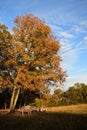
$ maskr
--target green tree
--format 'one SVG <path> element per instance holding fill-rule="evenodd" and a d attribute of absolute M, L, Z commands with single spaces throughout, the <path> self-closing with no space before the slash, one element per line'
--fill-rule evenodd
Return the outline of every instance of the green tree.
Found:
<path fill-rule="evenodd" d="M 63 93 L 63 96 L 62 101 L 64 105 L 74 104 L 83 103 L 87 103 L 87 85 L 86 85 L 82 83 L 76 83 L 71 87 L 67 90 L 67 91 Z"/>
<path fill-rule="evenodd" d="M 57 89 L 53 92 L 55 93 L 51 96 L 49 105 L 52 106 L 59 106 L 61 102 L 62 94 L 63 93 L 61 89 Z"/>
<path fill-rule="evenodd" d="M 77 83 L 74 85 L 78 92 L 78 94 L 80 98 L 78 102 L 85 103 L 87 103 L 87 85 L 86 85 L 83 83 Z"/>

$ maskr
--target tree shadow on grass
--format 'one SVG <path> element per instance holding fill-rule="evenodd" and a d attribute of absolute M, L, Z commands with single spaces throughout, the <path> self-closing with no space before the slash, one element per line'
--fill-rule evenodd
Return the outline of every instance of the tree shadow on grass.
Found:
<path fill-rule="evenodd" d="M 7 114 L 9 113 L 2 115 L 1 113 L 0 116 L 0 130 L 87 130 L 87 114 L 82 114 L 84 115 L 79 114 L 75 114 L 63 113 L 55 113 L 51 112 L 51 113 L 44 112 L 42 113 L 35 113 L 29 116 L 25 115 L 26 116 L 20 116 L 22 115 L 18 113 L 12 114 Z"/>

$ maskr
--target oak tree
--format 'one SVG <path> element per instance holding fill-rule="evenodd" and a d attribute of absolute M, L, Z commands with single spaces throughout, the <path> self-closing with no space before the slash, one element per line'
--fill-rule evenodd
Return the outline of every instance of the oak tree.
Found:
<path fill-rule="evenodd" d="M 5 59 L 9 57 L 9 58 L 5 63 L 10 76 L 7 76 L 11 78 L 7 80 L 10 82 L 10 86 L 12 86 L 12 92 L 13 91 L 11 99 L 10 107 L 10 111 L 13 112 L 14 112 L 15 108 L 18 98 L 19 94 L 21 89 L 28 89 L 31 91 L 37 91 L 42 95 L 46 95 L 49 91 L 50 86 L 53 87 L 58 85 L 64 82 L 66 77 L 66 73 L 62 70 L 61 65 L 60 67 L 61 58 L 58 54 L 60 47 L 59 41 L 56 38 L 53 34 L 52 35 L 51 28 L 47 25 L 46 25 L 44 21 L 41 20 L 37 17 L 31 14 L 27 15 L 21 16 L 19 16 L 15 18 L 14 23 L 15 21 L 15 25 L 13 28 L 13 33 L 11 36 L 12 39 L 9 38 L 12 46 L 12 50 L 8 51 L 11 53 L 7 55 L 11 55 L 3 58 Z M 0 83 L 1 81 L 1 76 L 0 78 Z M 6 49 L 9 50 L 9 49 L 10 48 Z"/>
<path fill-rule="evenodd" d="M 39 91 L 40 93 L 44 93 L 44 94 L 48 92 L 50 84 L 52 86 L 58 85 L 56 84 L 59 83 L 63 83 L 65 80 L 66 75 L 65 72 L 63 72 L 61 67 L 60 66 L 61 57 L 58 54 L 59 48 L 60 50 L 60 45 L 58 40 L 56 38 L 52 33 L 50 27 L 46 25 L 44 21 L 40 20 L 39 18 L 35 16 L 30 14 L 30 15 L 19 16 L 14 20 L 15 24 L 14 28 L 13 29 L 13 43 L 15 47 L 15 53 L 16 65 L 14 80 L 14 84 L 12 98 L 10 108 L 11 111 L 14 111 L 15 107 L 18 97 L 20 89 L 21 88 L 29 89 L 35 91 Z"/>

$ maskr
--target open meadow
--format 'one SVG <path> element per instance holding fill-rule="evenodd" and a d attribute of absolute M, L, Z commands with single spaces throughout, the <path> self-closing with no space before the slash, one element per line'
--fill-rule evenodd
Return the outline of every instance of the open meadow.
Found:
<path fill-rule="evenodd" d="M 26 114 L 23 116 L 18 112 L 16 111 L 15 113 L 11 114 L 10 115 L 9 110 L 0 110 L 0 130 L 87 130 L 87 104 L 83 104 L 81 105 L 73 105 L 69 106 L 57 107 L 46 108 L 46 112 L 42 112 L 34 113 L 28 116 Z"/>

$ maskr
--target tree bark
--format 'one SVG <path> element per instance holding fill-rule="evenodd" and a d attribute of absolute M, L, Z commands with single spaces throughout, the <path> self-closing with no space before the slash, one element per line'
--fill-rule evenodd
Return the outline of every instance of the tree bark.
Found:
<path fill-rule="evenodd" d="M 15 86 L 14 86 L 12 95 L 10 105 L 10 111 L 11 113 L 15 112 L 15 109 L 19 95 L 20 91 L 20 88 L 18 88 Z"/>
<path fill-rule="evenodd" d="M 6 101 L 4 105 L 5 107 L 5 111 L 7 107 Z"/>

